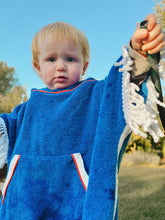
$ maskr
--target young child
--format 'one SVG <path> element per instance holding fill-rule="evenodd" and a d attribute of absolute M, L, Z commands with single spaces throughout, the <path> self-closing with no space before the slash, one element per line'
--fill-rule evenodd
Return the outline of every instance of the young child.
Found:
<path fill-rule="evenodd" d="M 0 119 L 1 142 L 0 149 L 1 155 L 0 159 L 2 167 L 7 158 L 8 168 L 8 174 L 2 192 L 0 215 L 0 219 L 58 219 L 62 220 L 95 219 L 117 219 L 118 189 L 118 169 L 122 155 L 131 132 L 130 126 L 136 128 L 144 123 L 143 119 L 148 121 L 145 131 L 149 131 L 157 141 L 163 135 L 156 120 L 152 119 L 149 113 L 141 95 L 136 92 L 138 86 L 130 82 L 130 72 L 132 72 L 131 81 L 135 81 L 140 74 L 145 75 L 141 81 L 146 81 L 146 73 L 150 68 L 144 51 L 155 53 L 164 47 L 163 35 L 154 15 L 150 15 L 146 18 L 148 22 L 148 30 L 141 30 L 137 28 L 131 40 L 129 51 L 125 49 L 122 57 L 117 61 L 117 66 L 113 66 L 109 74 L 104 80 L 98 81 L 92 78 L 81 81 L 89 65 L 90 53 L 88 41 L 85 35 L 70 25 L 59 22 L 49 25 L 41 29 L 35 36 L 32 43 L 32 62 L 35 70 L 47 87 L 41 90 L 33 89 L 30 98 L 27 102 L 17 106 L 11 114 L 1 114 Z M 140 104 L 140 109 L 134 110 L 141 115 L 143 123 L 133 119 L 130 104 Z M 134 97 L 132 92 L 137 93 Z"/>

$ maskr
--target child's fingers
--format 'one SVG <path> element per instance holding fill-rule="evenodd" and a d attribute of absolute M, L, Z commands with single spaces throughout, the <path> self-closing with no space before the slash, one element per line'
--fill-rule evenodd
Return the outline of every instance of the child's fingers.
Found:
<path fill-rule="evenodd" d="M 153 47 L 150 51 L 149 49 L 148 52 L 150 54 L 158 53 L 161 49 L 165 47 L 165 42 L 164 41 L 158 45 L 154 48 Z"/>
<path fill-rule="evenodd" d="M 149 31 L 149 35 L 147 39 L 145 40 L 143 40 L 143 42 L 144 44 L 153 40 L 157 38 L 161 33 L 161 25 L 159 24 L 157 24 L 153 29 L 150 33 Z"/>
<path fill-rule="evenodd" d="M 148 36 L 148 31 L 145 29 L 141 29 L 137 28 L 132 37 L 132 45 L 133 49 L 138 50 L 140 50 L 143 44 L 143 40 L 147 38 Z"/>
<path fill-rule="evenodd" d="M 147 43 L 142 46 L 142 50 L 145 51 L 149 51 L 158 46 L 160 45 L 158 44 L 162 44 L 164 40 L 164 34 L 162 33 L 157 36 L 159 37 L 157 37 L 153 40 L 148 43 Z"/>
<path fill-rule="evenodd" d="M 154 48 L 155 51 L 155 48 L 163 47 L 161 46 L 164 45 L 164 34 L 162 33 L 158 35 L 158 37 L 148 43 L 147 43 L 142 46 L 142 50 L 145 51 L 151 52 Z"/>
<path fill-rule="evenodd" d="M 153 29 L 156 25 L 156 20 L 157 20 L 155 15 L 154 14 L 150 14 L 144 19 L 147 20 L 148 20 L 148 26 L 147 27 L 148 31 L 152 31 Z"/>
<path fill-rule="evenodd" d="M 165 47 L 164 35 L 161 31 L 161 27 L 159 23 L 158 25 L 156 22 L 156 16 L 153 14 L 151 14 L 147 16 L 146 19 L 148 22 L 147 29 L 141 29 L 138 27 L 134 33 L 131 40 L 132 44 L 132 48 L 136 50 L 140 53 L 145 56 L 146 55 L 146 51 L 151 54 L 159 52 L 163 47 Z"/>

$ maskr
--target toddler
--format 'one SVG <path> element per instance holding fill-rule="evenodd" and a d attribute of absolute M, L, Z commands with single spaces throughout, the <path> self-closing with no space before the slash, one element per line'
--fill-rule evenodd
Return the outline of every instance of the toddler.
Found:
<path fill-rule="evenodd" d="M 149 120 L 145 131 L 150 132 L 156 141 L 163 135 L 159 127 L 158 122 L 151 118 L 143 98 L 137 91 L 140 84 L 140 89 L 145 91 L 143 87 L 149 79 L 147 73 L 151 67 L 147 60 L 145 51 L 156 54 L 165 45 L 159 24 L 156 23 L 155 15 L 150 15 L 146 18 L 148 22 L 148 30 L 141 30 L 137 28 L 130 42 L 129 50 L 123 48 L 124 52 L 105 79 L 100 81 L 90 78 L 82 80 L 89 64 L 90 52 L 88 40 L 84 34 L 69 24 L 58 22 L 42 28 L 35 36 L 32 43 L 32 61 L 34 69 L 45 84 L 47 88 L 39 89 L 32 89 L 31 95 L 28 101 L 16 107 L 11 114 L 1 114 L 0 119 L 0 131 L 1 135 L 0 156 L 1 168 L 7 159 L 8 167 L 7 177 L 2 192 L 0 212 L 0 219 L 44 219 L 77 220 L 117 219 L 118 195 L 118 168 L 132 129 L 140 134 L 145 135 L 138 127 L 143 127 L 145 120 Z M 141 114 L 142 123 L 136 120 L 132 113 Z M 138 107 L 132 111 L 130 106 Z M 140 112 L 138 106 L 140 100 Z M 146 91 L 143 96 L 147 95 Z"/>

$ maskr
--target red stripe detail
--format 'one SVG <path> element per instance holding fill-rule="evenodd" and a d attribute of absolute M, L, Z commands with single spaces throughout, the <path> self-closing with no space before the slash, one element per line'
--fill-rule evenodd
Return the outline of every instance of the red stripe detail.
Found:
<path fill-rule="evenodd" d="M 12 175 L 11 175 L 6 187 L 4 193 L 2 203 L 3 204 L 5 197 L 7 189 L 12 178 L 17 165 L 20 158 L 20 154 L 19 157 L 18 157 L 13 169 Z"/>
<path fill-rule="evenodd" d="M 76 166 L 78 173 L 79 176 L 85 190 L 86 192 L 87 190 L 86 185 L 85 185 L 80 172 L 77 162 L 73 154 L 71 154 L 72 157 Z"/>
<path fill-rule="evenodd" d="M 93 79 L 94 80 L 88 80 L 82 83 L 76 87 L 72 89 L 68 90 L 59 91 L 55 92 L 50 92 L 41 90 L 33 89 L 32 92 L 36 91 L 44 93 L 49 93 L 56 94 L 66 92 L 72 91 L 76 89 L 82 85 L 83 84 L 87 82 L 93 81 L 97 81 Z"/>

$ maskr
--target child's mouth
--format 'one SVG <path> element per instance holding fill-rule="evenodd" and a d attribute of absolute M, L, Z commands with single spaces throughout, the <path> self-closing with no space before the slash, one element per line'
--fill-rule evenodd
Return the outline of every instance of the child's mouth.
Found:
<path fill-rule="evenodd" d="M 56 82 L 62 83 L 67 81 L 65 80 L 69 79 L 68 78 L 64 76 L 58 76 L 57 78 L 56 76 L 56 80 L 55 78 Z"/>

